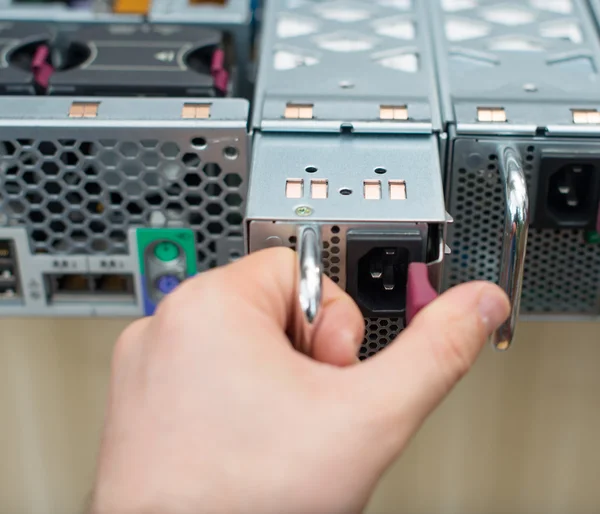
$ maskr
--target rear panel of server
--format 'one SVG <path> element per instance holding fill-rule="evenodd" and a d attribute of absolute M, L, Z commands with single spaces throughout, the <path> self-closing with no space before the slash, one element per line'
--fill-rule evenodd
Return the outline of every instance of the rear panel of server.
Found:
<path fill-rule="evenodd" d="M 243 252 L 243 220 L 248 180 L 248 102 L 244 99 L 246 83 L 240 79 L 239 52 L 231 42 L 229 32 L 198 22 L 197 26 L 145 22 L 142 18 L 129 24 L 94 18 L 95 23 L 66 23 L 62 16 L 36 21 L 21 21 L 13 5 L 13 19 L 0 23 L 1 66 L 0 81 L 0 244 L 9 257 L 1 257 L 0 315 L 139 315 L 152 313 L 160 299 L 190 275 L 239 258 Z M 240 16 L 237 22 L 250 24 L 250 20 Z M 249 53 L 249 41 L 243 49 Z"/>
<path fill-rule="evenodd" d="M 447 170 L 447 203 L 454 222 L 448 232 L 448 243 L 454 253 L 446 260 L 445 287 L 476 279 L 498 280 L 505 204 L 499 169 L 500 151 L 508 144 L 518 152 L 526 174 L 530 204 L 530 227 L 525 266 L 521 312 L 530 315 L 547 315 L 591 318 L 600 315 L 600 246 L 599 229 L 600 177 L 599 122 L 600 94 L 598 73 L 600 69 L 598 38 L 586 4 L 577 0 L 507 2 L 488 0 L 437 0 L 432 4 L 442 106 L 451 141 Z"/>

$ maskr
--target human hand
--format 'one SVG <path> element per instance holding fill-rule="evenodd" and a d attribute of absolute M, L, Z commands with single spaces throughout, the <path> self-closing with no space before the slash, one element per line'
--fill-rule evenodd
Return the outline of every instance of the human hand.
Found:
<path fill-rule="evenodd" d="M 394 461 L 429 414 L 471 366 L 487 338 L 509 315 L 508 300 L 499 288 L 489 283 L 470 283 L 450 290 L 422 311 L 394 343 L 374 357 L 358 365 L 356 355 L 363 338 L 363 320 L 354 302 L 327 278 L 324 284 L 324 304 L 310 344 L 294 341 L 305 353 L 294 349 L 287 334 L 298 337 L 299 315 L 295 292 L 297 260 L 294 253 L 280 248 L 252 254 L 237 263 L 191 278 L 161 303 L 155 316 L 135 322 L 120 337 L 114 351 L 108 412 L 100 451 L 92 514 L 272 514 L 310 514 L 359 513 L 365 506 L 383 472 Z"/>

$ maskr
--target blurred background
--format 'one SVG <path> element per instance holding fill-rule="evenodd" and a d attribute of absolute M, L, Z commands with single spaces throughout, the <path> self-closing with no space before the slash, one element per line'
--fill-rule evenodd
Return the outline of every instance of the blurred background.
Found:
<path fill-rule="evenodd" d="M 522 323 L 514 349 L 505 354 L 497 354 L 487 347 L 475 368 L 430 419 L 402 457 L 382 481 L 366 513 L 370 514 L 396 513 L 419 514 L 597 514 L 600 510 L 600 490 L 597 473 L 600 466 L 600 372 L 600 338 L 597 325 Z M 101 432 L 113 341 L 128 322 L 124 320 L 55 320 L 2 320 L 0 342 L 0 419 L 0 512 L 10 514 L 84 514 L 92 485 L 95 456 Z"/>

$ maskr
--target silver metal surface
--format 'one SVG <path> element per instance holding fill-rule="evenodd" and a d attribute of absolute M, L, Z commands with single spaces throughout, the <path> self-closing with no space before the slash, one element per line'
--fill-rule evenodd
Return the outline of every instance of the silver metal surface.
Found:
<path fill-rule="evenodd" d="M 441 130 L 441 124 L 435 80 L 433 53 L 428 31 L 428 1 L 400 2 L 378 1 L 347 1 L 331 0 L 317 1 L 276 0 L 265 3 L 253 124 L 255 128 L 274 130 L 288 130 L 300 120 L 281 120 L 286 102 L 314 103 L 316 123 L 304 124 L 308 131 L 323 131 L 323 121 L 331 120 L 348 122 L 380 122 L 379 105 L 408 106 L 409 119 L 398 126 L 417 124 L 417 131 L 428 125 Z M 354 127 L 356 132 L 363 130 L 375 131 L 368 123 L 362 123 Z"/>
<path fill-rule="evenodd" d="M 366 222 L 381 223 L 421 222 L 446 224 L 446 214 L 437 138 L 433 135 L 385 135 L 365 134 L 343 137 L 338 134 L 291 134 L 276 134 L 268 132 L 254 134 L 253 157 L 247 216 L 247 220 L 268 220 L 304 223 L 295 213 L 299 206 L 311 207 L 311 220 L 347 224 Z M 381 182 L 383 196 L 378 200 L 365 199 L 364 192 L 364 180 L 377 180 Z M 304 181 L 303 198 L 286 198 L 285 187 L 287 179 L 299 179 Z M 311 180 L 327 180 L 329 192 L 327 199 L 312 198 L 310 192 Z M 390 181 L 404 181 L 406 185 L 406 200 L 391 200 L 388 193 Z"/>
<path fill-rule="evenodd" d="M 585 0 L 537 1 L 478 0 L 458 3 L 441 0 L 423 1 L 428 4 L 430 31 L 435 42 L 440 92 L 445 121 L 458 123 L 464 132 L 475 133 L 476 107 L 502 107 L 506 109 L 508 123 L 487 124 L 488 134 L 526 130 L 528 126 L 544 127 L 549 125 L 570 124 L 570 108 L 593 107 L 598 101 L 598 70 L 600 66 L 600 46 L 596 29 Z"/>
<path fill-rule="evenodd" d="M 453 251 L 446 258 L 444 288 L 475 280 L 498 282 L 504 221 L 505 203 L 504 186 L 498 172 L 498 147 L 503 138 L 485 137 L 460 137 L 454 141 L 447 195 L 449 211 L 456 221 L 448 226 L 447 243 Z M 558 319 L 597 321 L 600 314 L 600 245 L 587 242 L 585 230 L 538 228 L 534 225 L 529 228 L 521 305 L 521 319 Z M 523 158 L 532 211 L 537 201 L 536 194 L 539 188 L 537 170 L 543 166 L 544 156 L 567 155 L 592 157 L 598 153 L 598 143 L 584 139 L 515 139 L 506 140 Z"/>
<path fill-rule="evenodd" d="M 313 324 L 317 317 L 320 309 L 322 298 L 322 280 L 323 274 L 322 251 L 322 245 L 319 226 L 314 225 L 308 226 L 300 226 L 298 232 L 298 252 L 300 276 L 299 285 L 299 301 L 304 315 L 309 324 Z"/>
<path fill-rule="evenodd" d="M 189 227 L 195 230 L 198 266 L 200 271 L 228 262 L 235 252 L 239 257 L 248 172 L 248 136 L 246 126 L 248 102 L 236 99 L 211 99 L 211 119 L 181 119 L 184 103 L 206 103 L 203 99 L 149 98 L 75 98 L 37 97 L 0 98 L 0 217 L 2 225 L 26 227 L 32 253 L 104 255 L 126 254 L 128 250 L 128 229 L 132 227 Z M 73 100 L 99 102 L 98 117 L 86 119 L 69 118 L 68 113 Z"/>
<path fill-rule="evenodd" d="M 500 152 L 499 170 L 503 181 L 506 198 L 506 210 L 500 273 L 500 285 L 509 296 L 511 307 L 510 318 L 492 335 L 492 343 L 499 350 L 503 351 L 508 349 L 512 343 L 520 308 L 529 221 L 529 199 L 524 171 L 519 152 L 512 147 L 503 147 Z"/>

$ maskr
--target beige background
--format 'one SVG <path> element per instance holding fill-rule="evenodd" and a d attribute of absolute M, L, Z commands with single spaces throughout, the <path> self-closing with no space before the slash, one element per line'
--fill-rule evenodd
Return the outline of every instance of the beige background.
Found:
<path fill-rule="evenodd" d="M 597 514 L 600 510 L 600 324 L 522 324 L 515 349 L 502 356 L 487 350 L 473 371 L 421 431 L 404 456 L 382 482 L 368 510 L 369 514 L 386 513 L 427 514 Z M 0 329 L 0 513 L 15 514 L 73 514 L 84 512 L 93 474 L 93 464 L 101 427 L 112 343 L 126 322 L 121 320 L 1 320 Z"/>

